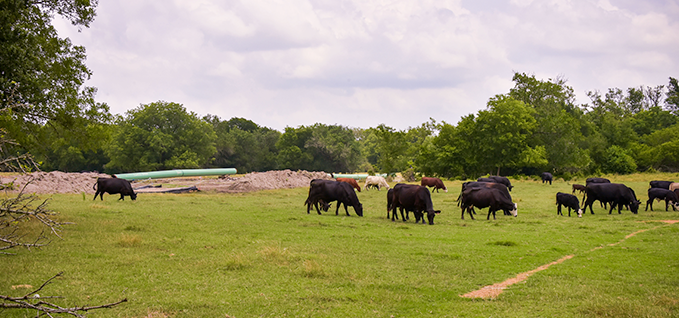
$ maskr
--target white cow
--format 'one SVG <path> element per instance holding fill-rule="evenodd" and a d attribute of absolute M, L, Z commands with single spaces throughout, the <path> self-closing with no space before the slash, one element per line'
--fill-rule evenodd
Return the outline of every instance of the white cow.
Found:
<path fill-rule="evenodd" d="M 387 182 L 384 177 L 378 176 L 368 176 L 366 179 L 364 187 L 367 191 L 369 185 L 376 185 L 378 189 L 378 191 L 382 188 L 380 187 L 385 187 L 388 189 L 390 188 Z"/>
<path fill-rule="evenodd" d="M 671 183 L 669 187 L 670 192 L 671 191 L 674 191 L 675 189 L 679 189 L 679 183 Z"/>

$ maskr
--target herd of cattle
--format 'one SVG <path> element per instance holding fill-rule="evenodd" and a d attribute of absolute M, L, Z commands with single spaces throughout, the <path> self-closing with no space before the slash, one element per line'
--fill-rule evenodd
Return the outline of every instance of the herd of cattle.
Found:
<path fill-rule="evenodd" d="M 447 192 L 447 188 L 439 178 L 423 177 L 420 185 L 400 183 L 391 188 L 382 176 L 367 176 L 363 189 L 374 188 L 378 189 L 387 188 L 387 219 L 391 215 L 392 222 L 399 218 L 395 210 L 399 209 L 402 221 L 409 220 L 409 211 L 414 214 L 416 223 L 425 223 L 425 214 L 430 225 L 434 225 L 434 218 L 440 211 L 433 208 L 429 187 L 437 192 L 441 189 Z M 557 214 L 562 215 L 562 206 L 568 208 L 569 217 L 572 211 L 576 211 L 579 218 L 588 208 L 593 215 L 592 204 L 597 200 L 603 206 L 610 205 L 609 214 L 617 207 L 619 215 L 624 207 L 636 214 L 641 203 L 632 189 L 623 184 L 613 183 L 604 178 L 588 178 L 585 185 L 572 184 L 572 194 L 560 192 L 556 193 Z M 517 204 L 513 202 L 510 193 L 513 187 L 507 177 L 491 176 L 486 178 L 480 178 L 476 181 L 463 183 L 457 201 L 461 209 L 461 218 L 464 219 L 465 211 L 474 220 L 475 209 L 489 208 L 487 219 L 492 215 L 496 219 L 496 211 L 502 210 L 505 215 L 517 216 L 518 209 Z M 348 178 L 338 178 L 335 180 L 315 179 L 310 182 L 309 194 L 305 202 L 308 214 L 314 206 L 318 214 L 329 210 L 331 202 L 337 201 L 335 214 L 338 215 L 340 206 L 344 205 L 345 213 L 349 216 L 348 207 L 352 207 L 357 215 L 363 216 L 363 208 L 355 191 L 361 192 L 361 188 L 356 180 Z M 664 200 L 666 211 L 672 206 L 673 210 L 679 209 L 679 184 L 671 181 L 651 181 L 646 204 L 646 210 L 650 207 L 653 212 L 653 200 Z M 134 201 L 137 196 L 129 181 L 113 177 L 114 178 L 99 178 L 93 187 L 96 191 L 94 199 L 98 196 L 103 200 L 103 193 L 120 194 L 120 201 L 127 195 Z M 541 175 L 543 183 L 552 183 L 553 176 L 546 172 Z M 578 191 L 583 194 L 583 208 L 581 208 L 579 198 L 574 194 Z"/>

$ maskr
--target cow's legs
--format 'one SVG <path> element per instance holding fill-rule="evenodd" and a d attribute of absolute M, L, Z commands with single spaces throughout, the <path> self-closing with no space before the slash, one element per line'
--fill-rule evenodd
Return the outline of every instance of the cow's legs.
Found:
<path fill-rule="evenodd" d="M 557 215 L 563 215 L 561 209 L 561 204 L 557 204 L 558 206 L 557 211 Z"/>
<path fill-rule="evenodd" d="M 405 211 L 405 216 L 404 213 L 404 209 L 403 207 L 399 207 L 399 208 L 401 215 L 403 221 L 406 222 L 407 218 L 408 219 L 410 218 L 406 215 L 408 215 L 408 211 Z"/>
<path fill-rule="evenodd" d="M 645 211 L 648 211 L 649 205 L 651 206 L 651 211 L 653 211 L 652 204 L 653 199 L 649 199 L 647 202 L 646 206 Z"/>

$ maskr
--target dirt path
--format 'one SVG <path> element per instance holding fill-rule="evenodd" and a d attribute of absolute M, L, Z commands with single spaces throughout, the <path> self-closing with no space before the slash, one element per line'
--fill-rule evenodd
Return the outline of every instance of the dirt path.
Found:
<path fill-rule="evenodd" d="M 498 297 L 506 288 L 512 285 L 527 280 L 532 274 L 546 269 L 553 265 L 559 264 L 576 256 L 573 254 L 565 256 L 558 260 L 541 266 L 533 270 L 521 273 L 514 277 L 506 280 L 500 283 L 486 286 L 478 290 L 473 291 L 460 296 L 460 297 L 471 298 L 494 299 Z M 619 244 L 629 238 L 646 231 L 653 230 L 668 224 L 672 224 L 679 223 L 679 220 L 661 220 L 653 222 L 662 222 L 667 224 L 654 227 L 650 229 L 645 229 L 634 232 L 624 237 L 624 238 L 617 242 L 606 245 L 608 246 L 614 246 Z M 606 246 L 598 246 L 588 251 L 590 252 L 603 248 Z"/>

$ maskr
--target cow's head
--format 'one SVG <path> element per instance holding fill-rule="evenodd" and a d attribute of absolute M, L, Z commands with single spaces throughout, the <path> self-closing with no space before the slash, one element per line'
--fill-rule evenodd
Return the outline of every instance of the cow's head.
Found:
<path fill-rule="evenodd" d="M 130 196 L 132 200 L 136 200 L 137 196 L 137 194 L 133 192 L 132 193 Z"/>
<path fill-rule="evenodd" d="M 579 218 L 581 218 L 583 213 L 583 210 L 579 208 L 577 212 Z"/>
<path fill-rule="evenodd" d="M 442 212 L 439 210 L 433 210 L 427 212 L 427 216 L 429 224 L 430 225 L 434 225 L 434 219 L 436 215 L 436 214 L 440 214 Z M 423 222 L 424 224 L 424 219 Z"/>
<path fill-rule="evenodd" d="M 363 215 L 363 211 L 362 204 L 359 203 L 358 205 L 354 206 L 354 209 L 357 215 L 362 217 Z"/>
<path fill-rule="evenodd" d="M 519 216 L 518 215 L 518 206 L 515 202 L 514 205 L 514 209 L 509 212 L 515 217 Z"/>
<path fill-rule="evenodd" d="M 638 209 L 641 203 L 640 201 L 636 200 L 635 200 L 631 202 L 629 208 L 630 206 L 630 211 L 636 214 L 638 213 Z"/>

